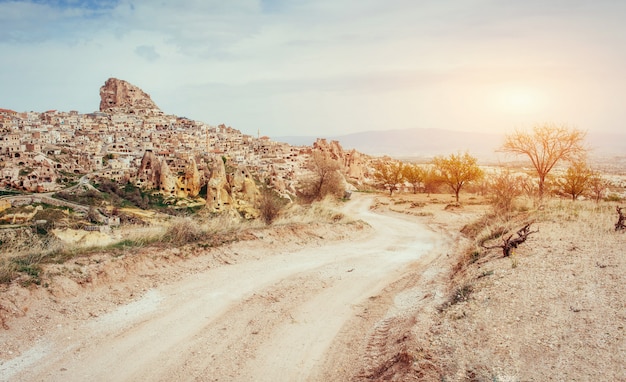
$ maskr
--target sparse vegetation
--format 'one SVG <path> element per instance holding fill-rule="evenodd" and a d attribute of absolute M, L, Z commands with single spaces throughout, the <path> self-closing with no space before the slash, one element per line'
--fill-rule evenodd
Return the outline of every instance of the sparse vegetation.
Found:
<path fill-rule="evenodd" d="M 512 210 L 514 199 L 523 194 L 523 184 L 524 180 L 521 175 L 513 175 L 510 170 L 506 169 L 496 174 L 491 176 L 486 186 L 490 195 L 492 203 L 496 212 L 506 214 L 510 213 Z"/>
<path fill-rule="evenodd" d="M 598 171 L 593 171 L 589 179 L 589 187 L 591 195 L 596 202 L 599 203 L 604 195 L 610 184 L 608 180 L 606 180 Z"/>
<path fill-rule="evenodd" d="M 206 249 L 239 240 L 242 231 L 260 228 L 257 222 L 243 220 L 239 217 L 227 214 L 211 214 L 205 211 L 197 214 L 188 216 L 171 217 L 164 222 L 149 226 L 139 225 L 114 243 L 104 245 L 78 246 L 61 242 L 50 230 L 60 221 L 69 219 L 64 210 L 57 208 L 41 209 L 37 210 L 31 206 L 13 208 L 10 212 L 25 210 L 46 218 L 50 225 L 44 225 L 45 230 L 39 230 L 29 226 L 18 229 L 0 230 L 0 250 L 4 255 L 0 260 L 0 284 L 19 279 L 22 284 L 40 284 L 45 271 L 45 264 L 65 262 L 78 257 L 89 255 L 95 252 L 111 252 L 122 254 L 148 246 L 156 246 L 164 244 L 170 247 L 181 247 L 192 244 Z M 334 207 L 336 199 L 330 198 L 305 206 L 292 204 L 285 214 L 277 214 L 272 221 L 280 225 L 316 223 L 324 222 L 328 223 L 349 222 L 343 214 L 336 211 Z M 273 191 L 269 196 L 280 210 L 285 209 L 285 201 L 279 199 Z"/>
<path fill-rule="evenodd" d="M 286 203 L 285 199 L 281 199 L 276 193 L 276 192 L 268 188 L 264 187 L 261 191 L 261 195 L 258 202 L 258 207 L 260 211 L 260 215 L 262 220 L 264 221 L 266 225 L 271 225 L 278 217 L 280 212 Z"/>
<path fill-rule="evenodd" d="M 207 235 L 207 231 L 201 226 L 197 220 L 190 217 L 178 218 L 171 222 L 161 240 L 163 242 L 169 243 L 177 245 L 182 245 L 199 241 Z"/>
<path fill-rule="evenodd" d="M 616 205 L 616 209 L 618 216 L 618 220 L 615 225 L 615 230 L 618 231 L 624 230 L 626 229 L 626 225 L 625 220 L 626 222 L 626 217 L 623 212 L 622 210 L 625 208 L 617 206 Z"/>

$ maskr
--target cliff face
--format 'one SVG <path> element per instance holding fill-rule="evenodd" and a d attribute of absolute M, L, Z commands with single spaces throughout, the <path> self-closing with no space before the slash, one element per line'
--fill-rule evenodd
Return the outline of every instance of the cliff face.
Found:
<path fill-rule="evenodd" d="M 103 112 L 112 113 L 125 113 L 143 115 L 158 115 L 163 114 L 161 111 L 151 99 L 150 96 L 139 88 L 125 81 L 110 77 L 100 89 L 100 94 L 101 100 L 99 109 Z"/>

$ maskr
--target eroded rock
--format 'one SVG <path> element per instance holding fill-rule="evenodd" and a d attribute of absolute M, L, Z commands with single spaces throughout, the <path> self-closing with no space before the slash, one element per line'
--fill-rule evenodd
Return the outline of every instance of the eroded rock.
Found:
<path fill-rule="evenodd" d="M 162 112 L 152 100 L 149 95 L 139 88 L 125 81 L 110 77 L 100 89 L 100 95 L 101 99 L 100 106 L 100 111 L 111 113 L 124 113 L 142 115 L 162 115 Z"/>

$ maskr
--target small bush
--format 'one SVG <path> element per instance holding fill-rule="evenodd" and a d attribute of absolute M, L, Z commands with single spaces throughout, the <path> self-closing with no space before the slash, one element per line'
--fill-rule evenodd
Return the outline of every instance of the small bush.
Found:
<path fill-rule="evenodd" d="M 454 289 L 451 294 L 448 298 L 447 301 L 436 309 L 441 313 L 445 311 L 448 308 L 459 303 L 467 301 L 473 291 L 473 287 L 471 283 L 466 283 L 459 286 Z"/>
<path fill-rule="evenodd" d="M 166 233 L 163 237 L 163 241 L 166 242 L 176 244 L 184 244 L 198 241 L 206 235 L 206 231 L 202 229 L 202 228 L 198 222 L 191 218 L 181 218 L 175 220 L 167 229 Z"/>
<path fill-rule="evenodd" d="M 506 170 L 493 176 L 488 183 L 487 187 L 489 188 L 491 202 L 495 211 L 497 212 L 506 214 L 512 212 L 513 203 L 514 199 L 522 195 L 525 178 L 521 176 L 514 176 L 510 171 Z"/>
<path fill-rule="evenodd" d="M 456 288 L 451 296 L 449 301 L 450 305 L 454 305 L 461 302 L 468 301 L 469 297 L 473 291 L 473 288 L 471 284 L 465 284 Z"/>
<path fill-rule="evenodd" d="M 622 202 L 623 200 L 623 198 L 619 195 L 615 193 L 612 193 L 608 195 L 607 196 L 604 200 L 608 202 Z"/>
<path fill-rule="evenodd" d="M 15 271 L 15 267 L 12 263 L 3 260 L 0 264 L 0 284 L 7 284 L 9 283 L 18 276 L 17 272 Z"/>
<path fill-rule="evenodd" d="M 261 196 L 258 203 L 258 207 L 260 211 L 261 218 L 266 225 L 270 225 L 279 215 L 285 203 L 281 199 L 275 192 L 265 187 L 262 191 Z"/>

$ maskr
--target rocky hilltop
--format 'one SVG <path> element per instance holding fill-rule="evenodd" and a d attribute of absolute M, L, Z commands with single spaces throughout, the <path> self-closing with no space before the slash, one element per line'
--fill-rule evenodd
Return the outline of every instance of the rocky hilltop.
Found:
<path fill-rule="evenodd" d="M 123 80 L 115 78 L 109 78 L 100 89 L 100 94 L 101 100 L 99 109 L 101 112 L 114 113 L 123 113 L 143 115 L 159 115 L 163 113 L 152 100 L 149 95 L 139 88 Z"/>

